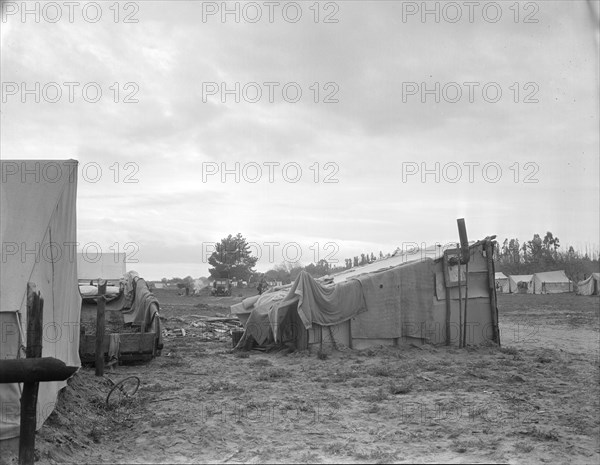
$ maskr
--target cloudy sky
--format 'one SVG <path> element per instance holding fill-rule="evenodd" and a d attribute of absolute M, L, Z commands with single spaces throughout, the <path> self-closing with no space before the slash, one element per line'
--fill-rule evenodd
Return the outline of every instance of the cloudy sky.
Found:
<path fill-rule="evenodd" d="M 4 159 L 78 159 L 78 242 L 128 252 L 133 262 L 127 265 L 149 279 L 207 275 L 209 245 L 230 234 L 242 233 L 262 256 L 257 269 L 263 272 L 287 258 L 307 264 L 320 257 L 340 261 L 363 252 L 388 252 L 415 242 L 426 246 L 458 240 L 456 218 L 465 218 L 470 240 L 492 235 L 527 240 L 551 230 L 564 246 L 599 248 L 599 102 L 597 1 L 480 2 L 473 7 L 467 2 L 336 1 L 332 2 L 218 2 L 145 0 L 134 2 L 3 2 L 1 28 L 1 154 Z"/>

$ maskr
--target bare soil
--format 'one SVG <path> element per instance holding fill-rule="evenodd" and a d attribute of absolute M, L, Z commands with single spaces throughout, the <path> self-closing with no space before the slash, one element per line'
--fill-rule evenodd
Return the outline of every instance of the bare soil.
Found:
<path fill-rule="evenodd" d="M 327 357 L 302 352 L 232 353 L 230 336 L 208 337 L 191 324 L 200 315 L 227 315 L 231 304 L 256 290 L 234 291 L 234 296 L 225 298 L 177 296 L 176 292 L 157 290 L 164 328 L 186 328 L 186 337 L 167 337 L 162 355 L 146 364 L 121 366 L 106 374 L 115 381 L 134 374 L 142 380 L 138 393 L 116 409 L 107 408 L 104 401 L 111 382 L 94 376 L 93 368 L 82 368 L 63 391 L 56 409 L 37 436 L 36 448 L 39 463 L 271 463 L 275 462 L 334 463 L 488 463 L 600 463 L 599 298 L 570 295 L 499 295 L 502 347 L 484 346 L 459 349 L 440 346 L 377 348 L 361 351 L 345 350 L 330 353 Z M 3 454 L 5 462 L 16 463 L 16 457 Z"/>

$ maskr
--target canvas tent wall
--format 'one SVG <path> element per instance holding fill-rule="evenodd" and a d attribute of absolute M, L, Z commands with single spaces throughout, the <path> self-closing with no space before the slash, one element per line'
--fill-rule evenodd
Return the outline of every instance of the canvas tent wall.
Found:
<path fill-rule="evenodd" d="M 582 281 L 578 282 L 577 287 L 577 295 L 600 295 L 600 273 L 592 273 L 588 278 Z"/>
<path fill-rule="evenodd" d="M 509 289 L 510 293 L 533 293 L 533 285 L 532 281 L 533 275 L 509 275 Z"/>
<path fill-rule="evenodd" d="M 43 316 L 43 357 L 54 357 L 63 361 L 70 366 L 81 366 L 78 354 L 79 336 L 79 316 L 81 301 L 77 284 L 77 265 L 75 257 L 76 225 L 77 162 L 73 160 L 57 161 L 39 160 L 2 160 L 0 164 L 1 173 L 0 192 L 0 241 L 2 245 L 2 260 L 0 266 L 0 358 L 5 359 L 24 358 L 24 352 L 20 348 L 26 341 L 26 282 L 34 282 L 44 301 Z M 19 437 L 21 385 L 15 384 L 0 384 L 0 440 Z M 58 392 L 67 382 L 44 382 L 39 385 L 37 413 L 38 413 L 38 429 L 53 411 Z"/>
<path fill-rule="evenodd" d="M 533 293 L 538 294 L 547 294 L 571 292 L 573 289 L 572 283 L 566 275 L 563 269 L 559 271 L 554 271 L 538 273 L 534 274 L 532 279 L 533 285 Z"/>
<path fill-rule="evenodd" d="M 96 281 L 99 278 L 110 280 L 118 280 L 124 276 L 126 272 L 126 253 L 109 253 L 83 252 L 77 254 L 77 263 L 78 277 L 79 281 L 83 281 L 88 282 L 92 280 Z"/>
<path fill-rule="evenodd" d="M 501 272 L 496 272 L 495 274 L 495 278 L 496 288 L 497 292 L 506 293 L 510 291 L 509 285 L 509 281 L 508 277 Z"/>
<path fill-rule="evenodd" d="M 429 258 L 400 264 L 401 257 L 390 257 L 362 267 L 354 268 L 331 277 L 330 283 L 316 281 L 303 271 L 289 288 L 249 298 L 231 307 L 232 313 L 239 315 L 245 327 L 245 332 L 237 347 L 242 349 L 251 339 L 260 344 L 292 342 L 298 350 L 323 344 L 342 345 L 357 349 L 378 345 L 397 345 L 401 342 L 458 343 L 459 325 L 459 305 L 458 264 L 449 264 L 443 259 L 433 260 Z M 467 344 L 475 344 L 498 339 L 496 297 L 492 259 L 486 256 L 493 253 L 493 248 L 482 241 L 470 246 Z M 461 302 L 464 309 L 466 265 L 462 264 L 461 268 Z"/>

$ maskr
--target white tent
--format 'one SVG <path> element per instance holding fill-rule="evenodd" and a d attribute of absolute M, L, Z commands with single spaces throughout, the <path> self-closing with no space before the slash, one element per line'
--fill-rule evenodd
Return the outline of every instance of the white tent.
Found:
<path fill-rule="evenodd" d="M 572 283 L 566 275 L 563 269 L 558 271 L 554 271 L 538 273 L 534 274 L 532 279 L 533 285 L 533 293 L 538 294 L 547 294 L 571 292 L 573 289 Z"/>
<path fill-rule="evenodd" d="M 508 277 L 501 272 L 496 272 L 495 274 L 495 278 L 496 288 L 497 292 L 505 293 L 509 293 L 510 288 L 509 287 L 509 281 Z"/>
<path fill-rule="evenodd" d="M 96 280 L 100 278 L 111 280 L 117 280 L 123 277 L 126 272 L 126 253 L 101 253 L 87 252 L 85 253 L 78 253 L 77 258 L 77 262 L 78 280 L 85 281 Z"/>
<path fill-rule="evenodd" d="M 600 292 L 600 273 L 592 273 L 588 278 L 582 281 L 578 282 L 577 287 L 577 295 L 598 295 Z"/>
<path fill-rule="evenodd" d="M 77 263 L 75 258 L 76 226 L 77 160 L 54 161 L 42 160 L 1 160 L 0 165 L 1 170 L 0 195 L 0 241 L 2 245 L 2 260 L 0 266 L 0 326 L 2 330 L 0 341 L 0 357 L 5 360 L 25 357 L 21 347 L 26 343 L 24 339 L 27 322 L 26 295 L 28 282 L 34 282 L 44 301 L 43 314 L 44 330 L 42 356 L 59 358 L 69 366 L 80 366 L 79 353 L 79 320 L 81 300 L 77 284 Z M 19 437 L 21 386 L 16 383 L 0 385 L 0 440 Z M 38 429 L 54 409 L 58 391 L 67 384 L 63 382 L 40 382 L 37 411 Z"/>
<path fill-rule="evenodd" d="M 533 285 L 532 281 L 533 275 L 509 275 L 509 289 L 510 293 L 533 293 Z M 522 283 L 520 289 L 519 287 L 519 283 Z"/>

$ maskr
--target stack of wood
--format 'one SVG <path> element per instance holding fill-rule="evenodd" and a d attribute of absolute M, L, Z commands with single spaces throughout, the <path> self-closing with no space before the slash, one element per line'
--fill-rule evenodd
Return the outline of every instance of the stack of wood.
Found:
<path fill-rule="evenodd" d="M 231 316 L 214 316 L 214 317 L 199 315 L 190 315 L 187 319 L 187 321 L 181 318 L 169 318 L 170 321 L 176 321 L 187 324 L 185 328 L 173 328 L 167 323 L 163 332 L 163 337 L 200 337 L 205 340 L 212 341 L 217 341 L 230 340 L 232 331 L 243 331 L 243 327 L 237 317 Z M 195 321 L 189 321 L 192 317 Z"/>

